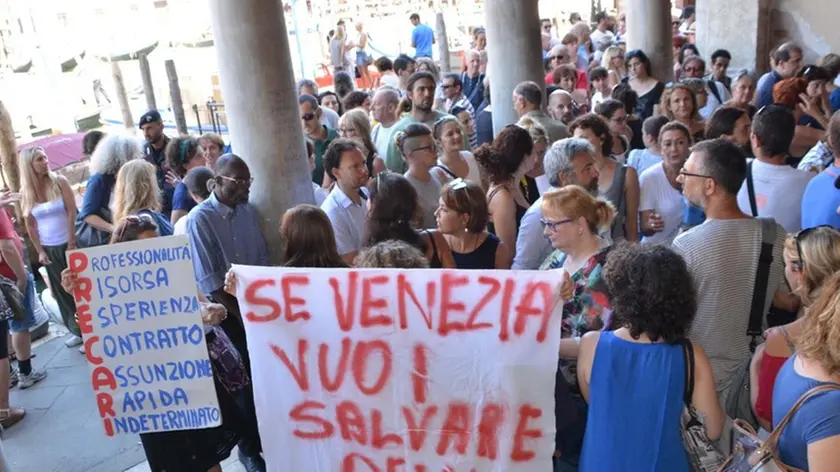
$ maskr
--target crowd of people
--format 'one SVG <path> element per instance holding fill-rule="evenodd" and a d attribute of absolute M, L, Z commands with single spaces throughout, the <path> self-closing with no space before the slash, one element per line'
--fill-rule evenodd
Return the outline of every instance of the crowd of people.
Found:
<path fill-rule="evenodd" d="M 494 132 L 485 30 L 477 27 L 459 73 L 442 73 L 431 59 L 435 33 L 412 14 L 414 56 L 371 58 L 362 24 L 351 39 L 341 21 L 330 39 L 335 88 L 324 92 L 310 79 L 297 82 L 299 109 L 310 167 L 314 202 L 289 209 L 282 218 L 285 267 L 349 268 L 353 267 L 564 270 L 561 339 L 555 391 L 557 432 L 554 471 L 696 470 L 682 434 L 686 410 L 698 415 L 703 434 L 722 459 L 733 449 L 729 440 L 735 418 L 767 432 L 784 423 L 775 457 L 789 466 L 812 471 L 832 471 L 840 458 L 840 162 L 840 55 L 828 54 L 815 65 L 804 65 L 801 46 L 783 43 L 772 54 L 773 70 L 758 79 L 747 72 L 727 74 L 731 53 L 720 49 L 709 54 L 710 71 L 693 40 L 694 11 L 674 19 L 674 83 L 657 80 L 645 51 L 624 49 L 624 20 L 599 12 L 592 28 L 575 17 L 565 36 L 551 20 L 539 23 L 546 70 L 545 83 L 523 82 L 512 90 L 512 105 L 521 119 Z M 74 347 L 80 343 L 71 293 L 75 282 L 64 261 L 67 249 L 178 234 L 189 236 L 209 349 L 227 353 L 232 361 L 213 371 L 226 423 L 218 428 L 141 435 L 152 470 L 215 471 L 237 442 L 241 461 L 249 471 L 264 470 L 250 386 L 247 344 L 230 264 L 269 266 L 268 250 L 255 208 L 248 202 L 252 175 L 245 159 L 222 152 L 226 145 L 218 135 L 166 137 L 159 113 L 150 110 L 140 121 L 146 145 L 118 135 L 89 134 L 84 140 L 92 171 L 79 211 L 66 180 L 50 172 L 43 149 L 24 151 L 20 161 L 25 228 L 47 272 Z M 5 212 L 0 212 L 0 273 L 29 298 L 33 281 L 22 262 L 19 240 Z M 47 375 L 31 366 L 28 342 L 17 321 L 0 322 L 0 343 L 10 329 L 19 367 L 10 380 L 25 389 Z M 0 389 L 0 421 L 6 427 L 22 419 L 23 411 L 8 407 L 8 389 Z M 833 387 L 797 406 L 798 400 L 815 386 Z M 0 366 L 0 384 L 5 386 L 8 358 Z M 364 73 L 373 64 L 380 73 L 376 81 Z M 361 90 L 356 88 L 353 69 L 360 69 Z"/>

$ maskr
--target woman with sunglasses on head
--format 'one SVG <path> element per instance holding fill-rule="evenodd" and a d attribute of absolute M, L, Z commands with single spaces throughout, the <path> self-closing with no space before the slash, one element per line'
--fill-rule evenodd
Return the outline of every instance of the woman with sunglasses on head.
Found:
<path fill-rule="evenodd" d="M 612 223 L 611 235 L 612 241 L 616 242 L 620 240 L 637 241 L 639 236 L 638 223 L 638 215 L 640 192 L 638 176 L 635 169 L 620 163 L 609 156 L 609 152 L 612 147 L 612 135 L 608 124 L 603 118 L 591 113 L 577 118 L 568 128 L 574 137 L 587 139 L 593 146 L 595 151 L 595 167 L 599 174 L 598 185 L 598 195 L 603 196 L 612 203 L 617 212 Z"/>
<path fill-rule="evenodd" d="M 453 116 L 447 116 L 435 122 L 433 133 L 439 153 L 437 164 L 432 172 L 436 174 L 441 181 L 445 183 L 455 179 L 462 178 L 474 183 L 481 183 L 481 176 L 479 166 L 471 152 L 463 150 L 463 142 L 464 130 L 458 119 Z"/>
<path fill-rule="evenodd" d="M 797 319 L 789 324 L 769 329 L 766 333 L 766 341 L 756 349 L 751 367 L 750 385 L 752 394 L 753 411 L 762 427 L 768 431 L 772 431 L 773 411 L 772 406 L 773 386 L 779 371 L 786 360 L 796 352 L 795 341 L 801 337 L 807 317 L 818 315 L 810 312 L 809 308 L 823 291 L 823 285 L 832 275 L 840 270 L 840 232 L 830 227 L 817 227 L 801 231 L 795 235 L 789 235 L 786 240 L 783 254 L 785 266 L 785 279 L 799 303 L 799 313 Z"/>
<path fill-rule="evenodd" d="M 777 375 L 773 390 L 772 412 L 773 426 L 778 426 L 796 406 L 800 399 L 813 388 L 820 387 L 827 390 L 809 397 L 791 416 L 779 437 L 778 454 L 780 461 L 793 469 L 815 472 L 835 471 L 840 460 L 840 287 L 840 272 L 836 272 L 825 281 L 819 295 L 809 309 L 809 314 L 805 317 L 801 334 L 794 343 L 796 351 L 784 364 Z"/>
<path fill-rule="evenodd" d="M 39 263 L 46 268 L 51 292 L 58 305 L 63 322 L 72 335 L 65 343 L 69 348 L 81 344 L 81 335 L 78 324 L 75 319 L 76 308 L 73 296 L 60 288 L 60 274 L 67 266 L 65 251 L 76 249 L 75 237 L 76 203 L 74 194 L 66 178 L 50 170 L 48 157 L 42 147 L 26 148 L 20 152 L 21 200 L 20 204 L 26 230 L 37 253 Z"/>
<path fill-rule="evenodd" d="M 433 228 L 437 225 L 434 214 L 437 207 L 439 195 L 443 184 L 437 175 L 432 170 L 437 164 L 437 148 L 431 129 L 421 122 L 408 125 L 403 131 L 398 131 L 395 137 L 396 145 L 408 167 L 405 177 L 413 186 L 417 195 L 419 207 L 418 215 L 420 228 Z"/>
<path fill-rule="evenodd" d="M 222 472 L 220 463 L 227 458 L 238 442 L 253 445 L 251 456 L 259 457 L 260 443 L 250 378 L 241 356 L 222 329 L 216 326 L 227 318 L 227 311 L 222 305 L 207 302 L 199 293 L 199 300 L 209 358 L 213 368 L 213 377 L 220 410 L 224 419 L 220 427 L 139 434 L 151 470 L 157 472 L 173 471 L 196 472 Z M 134 214 L 118 220 L 109 244 L 152 239 L 159 236 L 159 227 L 149 214 Z M 61 275 L 61 286 L 71 294 L 78 284 L 77 274 L 66 268 Z M 240 447 L 239 461 L 243 461 L 243 453 Z"/>
<path fill-rule="evenodd" d="M 369 207 L 364 247 L 368 248 L 386 240 L 396 240 L 405 242 L 415 247 L 422 252 L 428 261 L 430 268 L 456 268 L 455 263 L 444 235 L 436 230 L 422 229 L 418 231 L 412 223 L 420 212 L 416 190 L 405 176 L 385 171 L 369 182 L 367 187 L 369 195 L 368 203 Z"/>
<path fill-rule="evenodd" d="M 483 188 L 478 184 L 458 178 L 447 184 L 441 192 L 439 203 L 436 213 L 438 231 L 444 235 L 449 246 L 457 268 L 462 269 L 509 269 L 512 263 L 512 254 L 497 237 L 486 230 L 489 215 Z"/>
<path fill-rule="evenodd" d="M 147 215 L 155 221 L 159 236 L 168 236 L 173 234 L 173 227 L 169 220 L 161 212 L 160 191 L 157 183 L 155 167 L 145 160 L 133 160 L 125 165 L 118 173 L 115 186 L 114 211 L 114 218 L 118 221 L 129 215 Z"/>
<path fill-rule="evenodd" d="M 369 177 L 372 178 L 377 174 L 385 170 L 384 160 L 377 154 L 376 147 L 371 138 L 371 130 L 370 121 L 366 112 L 359 109 L 354 109 L 347 112 L 339 118 L 338 137 L 350 139 L 359 145 L 364 156 Z"/>
<path fill-rule="evenodd" d="M 514 253 L 517 237 L 521 220 L 530 205 L 520 183 L 524 176 L 533 169 L 536 159 L 533 139 L 527 130 L 517 125 L 507 125 L 496 137 L 491 145 L 484 144 L 475 151 L 475 157 L 488 183 L 487 198 L 490 214 L 489 231 L 494 234 Z"/>
<path fill-rule="evenodd" d="M 171 223 L 174 225 L 190 211 L 197 203 L 193 200 L 187 187 L 183 180 L 190 169 L 207 165 L 206 155 L 196 138 L 187 136 L 171 139 L 165 150 L 165 156 L 167 164 L 170 170 L 179 180 L 173 196 Z"/>

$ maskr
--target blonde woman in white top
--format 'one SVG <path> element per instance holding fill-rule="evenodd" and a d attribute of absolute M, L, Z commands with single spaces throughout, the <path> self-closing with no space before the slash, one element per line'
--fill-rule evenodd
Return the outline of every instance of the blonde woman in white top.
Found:
<path fill-rule="evenodd" d="M 438 120 L 434 126 L 433 133 L 438 149 L 438 163 L 431 171 L 445 184 L 455 179 L 460 178 L 481 185 L 482 183 L 480 170 L 472 153 L 463 149 L 464 130 L 458 119 L 452 116 L 447 116 Z"/>
<path fill-rule="evenodd" d="M 614 87 L 620 83 L 623 79 L 627 77 L 627 69 L 623 49 L 618 46 L 610 46 L 603 53 L 600 65 L 608 71 L 608 81 L 610 88 Z"/>
<path fill-rule="evenodd" d="M 61 273 L 67 266 L 65 252 L 76 248 L 75 237 L 75 224 L 77 209 L 74 194 L 66 178 L 56 174 L 50 170 L 48 157 L 41 147 L 26 148 L 20 153 L 21 199 L 21 207 L 27 232 L 37 253 L 40 264 L 46 268 L 51 291 L 58 304 L 63 322 L 73 336 L 64 343 L 70 348 L 82 343 L 79 327 L 75 317 L 76 309 L 73 296 L 61 289 Z"/>

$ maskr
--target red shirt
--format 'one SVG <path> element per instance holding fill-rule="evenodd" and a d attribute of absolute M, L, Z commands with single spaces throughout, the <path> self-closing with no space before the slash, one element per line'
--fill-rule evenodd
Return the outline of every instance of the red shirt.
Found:
<path fill-rule="evenodd" d="M 583 72 L 577 69 L 577 78 L 576 89 L 589 90 L 588 76 Z M 546 85 L 557 85 L 553 83 L 553 72 L 549 72 L 545 77 L 545 81 Z"/>
<path fill-rule="evenodd" d="M 23 257 L 23 253 L 21 239 L 15 231 L 12 221 L 6 209 L 0 209 L 0 240 L 11 239 L 13 242 L 19 254 Z M 4 259 L 0 263 L 0 275 L 16 281 L 17 277 L 16 276 L 8 264 L 5 258 L 1 258 Z"/>

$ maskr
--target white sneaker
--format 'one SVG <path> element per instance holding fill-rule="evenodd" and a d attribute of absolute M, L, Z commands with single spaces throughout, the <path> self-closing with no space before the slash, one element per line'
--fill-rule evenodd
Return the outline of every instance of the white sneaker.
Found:
<path fill-rule="evenodd" d="M 65 341 L 65 346 L 69 348 L 75 347 L 80 345 L 83 341 L 81 337 L 74 335 L 70 334 L 72 335 Z"/>
<path fill-rule="evenodd" d="M 30 387 L 39 382 L 47 377 L 47 372 L 44 370 L 37 370 L 33 369 L 29 375 L 19 374 L 20 380 L 18 386 L 19 389 L 26 389 Z"/>

